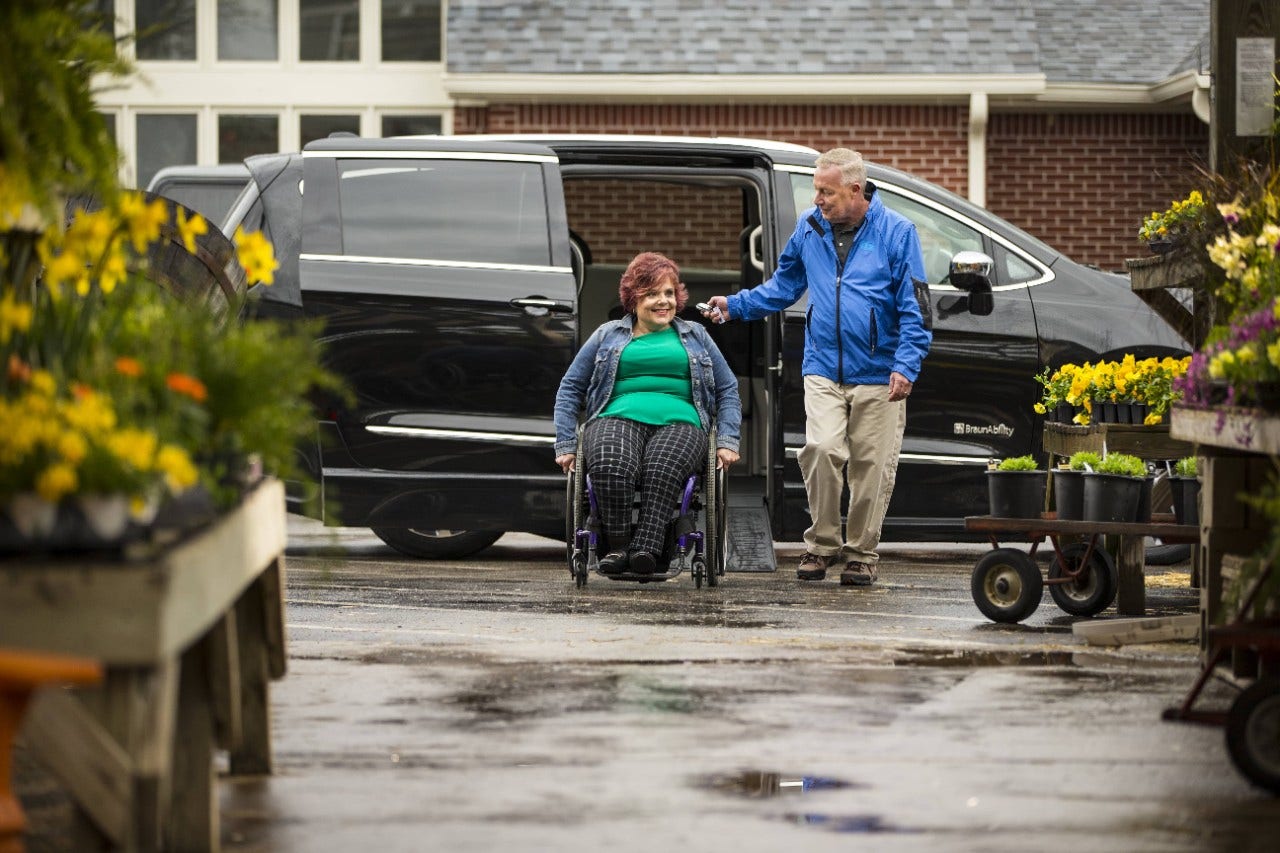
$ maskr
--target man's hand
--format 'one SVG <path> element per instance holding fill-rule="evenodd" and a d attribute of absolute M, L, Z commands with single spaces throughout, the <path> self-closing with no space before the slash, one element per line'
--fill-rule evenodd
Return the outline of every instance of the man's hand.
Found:
<path fill-rule="evenodd" d="M 910 394 L 914 384 L 898 372 L 892 372 L 890 376 L 889 389 L 889 401 L 896 401 L 905 400 Z"/>
<path fill-rule="evenodd" d="M 723 296 L 713 296 L 708 299 L 706 303 L 710 306 L 710 310 L 702 312 L 703 316 L 717 324 L 722 324 L 730 320 L 727 298 Z"/>

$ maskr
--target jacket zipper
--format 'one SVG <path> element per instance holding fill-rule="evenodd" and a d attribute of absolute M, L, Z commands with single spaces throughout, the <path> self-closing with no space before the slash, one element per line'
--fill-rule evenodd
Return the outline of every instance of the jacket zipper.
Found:
<path fill-rule="evenodd" d="M 874 356 L 877 347 L 878 339 L 876 316 L 874 306 L 869 309 L 869 330 L 870 352 Z"/>

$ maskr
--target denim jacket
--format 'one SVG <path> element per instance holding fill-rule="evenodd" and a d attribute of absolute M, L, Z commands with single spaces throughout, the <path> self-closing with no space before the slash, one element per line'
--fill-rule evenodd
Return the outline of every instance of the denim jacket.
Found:
<path fill-rule="evenodd" d="M 632 339 L 634 316 L 629 314 L 620 319 L 607 322 L 599 327 L 581 347 L 561 382 L 557 393 L 554 412 L 556 435 L 554 450 L 556 456 L 576 451 L 576 430 L 580 420 L 591 420 L 603 410 L 612 396 L 622 350 Z M 676 317 L 673 324 L 689 357 L 693 402 L 704 430 L 709 429 L 712 418 L 716 421 L 717 447 L 738 451 L 741 425 L 741 408 L 737 378 L 703 326 Z"/>

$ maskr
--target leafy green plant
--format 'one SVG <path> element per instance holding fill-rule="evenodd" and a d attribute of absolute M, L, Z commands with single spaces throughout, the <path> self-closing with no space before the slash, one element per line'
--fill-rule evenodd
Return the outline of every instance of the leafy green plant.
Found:
<path fill-rule="evenodd" d="M 1032 471 L 1039 470 L 1039 466 L 1033 456 L 1029 455 L 1006 458 L 997 465 L 996 470 L 1003 471 Z"/>
<path fill-rule="evenodd" d="M 1197 458 L 1193 456 L 1178 459 L 1174 466 L 1174 473 L 1179 476 L 1188 477 L 1196 477 L 1198 474 L 1198 467 Z"/>
<path fill-rule="evenodd" d="M 1074 471 L 1097 470 L 1098 466 L 1102 459 L 1102 455 L 1092 451 L 1078 451 L 1070 456 L 1069 461 L 1069 468 Z"/>
<path fill-rule="evenodd" d="M 1120 453 L 1113 453 L 1105 455 L 1095 467 L 1095 472 L 1136 477 L 1146 477 L 1146 466 L 1144 461 L 1136 456 Z"/>

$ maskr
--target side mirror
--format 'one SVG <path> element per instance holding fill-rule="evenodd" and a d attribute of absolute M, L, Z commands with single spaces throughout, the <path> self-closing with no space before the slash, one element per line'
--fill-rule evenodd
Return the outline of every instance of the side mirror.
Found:
<path fill-rule="evenodd" d="M 951 284 L 957 288 L 968 292 L 979 291 L 991 292 L 991 271 L 994 263 L 988 255 L 977 251 L 967 250 L 956 253 L 951 259 L 948 278 Z"/>
<path fill-rule="evenodd" d="M 967 292 L 966 302 L 970 314 L 980 316 L 989 316 L 995 307 L 991 283 L 992 258 L 980 252 L 967 250 L 956 253 L 951 260 L 948 278 L 951 284 L 957 288 Z"/>

